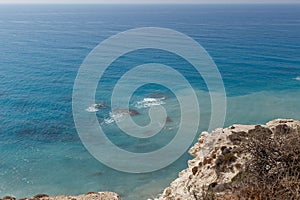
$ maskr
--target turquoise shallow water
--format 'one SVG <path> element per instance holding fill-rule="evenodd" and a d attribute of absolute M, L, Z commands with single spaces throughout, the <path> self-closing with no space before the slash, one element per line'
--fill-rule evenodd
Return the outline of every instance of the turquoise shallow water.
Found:
<path fill-rule="evenodd" d="M 0 196 L 12 194 L 18 197 L 31 196 L 36 193 L 61 194 L 78 194 L 90 191 L 108 190 L 119 192 L 126 200 L 143 199 L 157 195 L 177 174 L 182 169 L 186 167 L 186 160 L 190 158 L 186 153 L 178 161 L 160 171 L 144 174 L 131 174 L 119 172 L 106 167 L 91 156 L 82 144 L 77 134 L 73 120 L 71 103 L 73 84 L 78 70 L 85 57 L 100 42 L 110 36 L 126 29 L 149 26 L 170 28 L 186 34 L 204 46 L 216 63 L 222 75 L 228 98 L 227 112 L 225 126 L 235 123 L 263 123 L 278 117 L 300 119 L 299 111 L 300 83 L 300 6 L 291 5 L 203 6 L 158 6 L 152 5 L 124 6 L 65 6 L 40 6 L 34 5 L 26 6 L 0 5 L 0 12 L 0 135 Z M 177 99 L 168 89 L 154 84 L 150 84 L 138 90 L 131 99 L 131 107 L 142 114 L 133 118 L 137 123 L 144 125 L 149 123 L 147 101 L 143 98 L 163 96 L 162 102 L 172 120 L 159 136 L 146 140 L 139 140 L 120 133 L 111 118 L 109 107 L 97 112 L 99 122 L 107 132 L 110 139 L 120 147 L 130 151 L 139 152 L 150 151 L 164 146 L 174 135 L 178 127 L 180 116 Z M 100 82 L 96 96 L 97 101 L 109 104 L 111 91 L 119 76 L 131 67 L 155 61 L 172 66 L 186 76 L 195 89 L 200 102 L 201 118 L 199 132 L 207 129 L 210 115 L 210 104 L 205 83 L 201 77 L 197 76 L 186 61 L 169 53 L 150 49 L 129 53 L 113 63 Z"/>

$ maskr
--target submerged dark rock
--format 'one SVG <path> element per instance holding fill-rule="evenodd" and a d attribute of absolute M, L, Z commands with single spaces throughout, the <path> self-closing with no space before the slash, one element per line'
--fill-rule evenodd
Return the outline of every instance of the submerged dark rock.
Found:
<path fill-rule="evenodd" d="M 167 123 L 172 122 L 174 121 L 168 116 L 166 119 L 166 121 Z"/>
<path fill-rule="evenodd" d="M 104 103 L 97 103 L 93 106 L 97 109 L 102 109 L 110 107 Z"/>
<path fill-rule="evenodd" d="M 129 109 L 129 114 L 132 116 L 139 115 L 140 113 L 138 111 L 131 109 Z"/>
<path fill-rule="evenodd" d="M 137 110 L 131 109 L 115 109 L 117 110 L 113 110 L 112 113 L 115 114 L 129 114 L 131 116 L 135 116 L 140 114 Z"/>

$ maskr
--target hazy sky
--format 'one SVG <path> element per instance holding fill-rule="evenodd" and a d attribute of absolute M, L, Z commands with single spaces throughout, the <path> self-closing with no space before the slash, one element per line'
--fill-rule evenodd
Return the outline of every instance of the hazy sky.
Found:
<path fill-rule="evenodd" d="M 300 0 L 0 0 L 0 3 L 52 3 L 100 3 L 113 4 L 124 3 L 122 4 L 131 3 L 135 3 L 133 4 L 140 3 L 155 3 L 153 4 L 160 3 L 166 3 L 164 4 L 173 3 L 223 3 L 227 4 L 234 3 L 300 3 Z"/>

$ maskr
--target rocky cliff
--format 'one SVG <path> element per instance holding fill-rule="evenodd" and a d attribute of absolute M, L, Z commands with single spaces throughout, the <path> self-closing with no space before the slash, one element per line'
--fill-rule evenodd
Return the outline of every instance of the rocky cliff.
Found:
<path fill-rule="evenodd" d="M 224 129 L 217 129 L 211 133 L 203 132 L 200 136 L 197 143 L 191 148 L 189 153 L 196 158 L 188 161 L 188 168 L 179 173 L 179 177 L 171 183 L 157 200 L 189 200 L 212 199 L 249 199 L 244 197 L 245 193 L 246 184 L 249 192 L 251 187 L 251 194 L 255 199 L 264 199 L 259 192 L 254 193 L 256 184 L 247 185 L 241 176 L 242 172 L 246 174 L 245 170 L 249 168 L 247 165 L 252 166 L 253 159 L 257 159 L 256 154 L 261 154 L 268 159 L 273 158 L 268 155 L 273 153 L 277 156 L 274 163 L 275 167 L 268 169 L 269 163 L 260 163 L 264 172 L 261 176 L 266 176 L 266 174 L 270 174 L 272 170 L 276 170 L 285 163 L 283 159 L 292 157 L 299 167 L 299 155 L 296 154 L 299 149 L 299 143 L 295 144 L 296 148 L 291 150 L 291 154 L 279 157 L 280 152 L 275 149 L 279 147 L 287 148 L 281 145 L 285 142 L 277 142 L 276 135 L 280 137 L 284 135 L 297 135 L 291 142 L 300 137 L 300 122 L 295 120 L 278 119 L 269 122 L 265 125 L 233 125 Z M 296 186 L 293 196 L 285 194 L 288 199 L 300 199 L 300 188 L 298 183 L 292 181 L 291 185 Z M 252 141 L 263 142 L 260 150 L 260 145 L 252 146 L 250 145 L 252 149 L 259 149 L 253 154 L 249 151 L 244 151 L 246 144 L 258 144 Z M 265 136 L 263 140 L 268 142 L 264 142 L 260 139 L 254 140 L 250 139 L 254 134 L 256 138 L 260 135 Z M 267 148 L 271 148 L 267 145 L 274 143 L 269 153 Z M 279 196 L 273 198 L 271 194 L 271 199 L 283 199 Z M 297 168 L 298 171 L 297 180 L 299 180 L 299 168 Z M 234 192 L 242 189 L 245 192 Z M 258 189 L 266 186 L 258 185 Z M 286 190 L 292 190 L 289 188 L 282 188 Z M 243 181 L 243 188 L 241 189 L 241 184 Z M 263 145 L 266 145 L 266 152 Z M 248 173 L 247 177 L 252 177 Z M 277 185 L 283 184 L 278 182 Z M 250 194 L 247 194 L 250 199 Z M 284 185 L 279 187 L 286 187 Z"/>

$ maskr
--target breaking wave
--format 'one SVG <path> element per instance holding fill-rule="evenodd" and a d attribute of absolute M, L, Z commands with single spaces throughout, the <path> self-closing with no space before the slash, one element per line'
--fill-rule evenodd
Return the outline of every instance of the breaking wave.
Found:
<path fill-rule="evenodd" d="M 135 104 L 135 107 L 139 109 L 144 108 L 149 108 L 153 106 L 157 106 L 165 104 L 165 99 L 164 97 L 162 98 L 144 98 L 143 100 L 139 101 L 138 100 Z"/>

